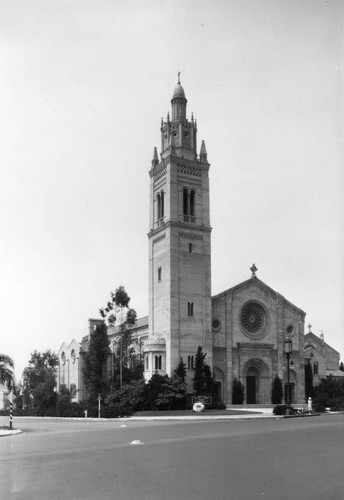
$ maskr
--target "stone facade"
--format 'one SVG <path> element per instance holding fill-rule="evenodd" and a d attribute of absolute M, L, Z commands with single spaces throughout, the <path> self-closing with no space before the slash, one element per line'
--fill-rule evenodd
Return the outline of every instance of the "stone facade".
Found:
<path fill-rule="evenodd" d="M 292 386 L 292 402 L 304 402 L 304 367 L 303 346 L 304 324 L 305 313 L 269 287 L 254 275 L 250 279 L 212 298 L 213 361 L 213 369 L 215 377 L 219 384 L 219 394 L 224 401 L 232 402 L 232 386 L 234 378 L 241 382 L 245 388 L 244 395 L 246 404 L 271 404 L 271 388 L 273 379 L 277 374 L 286 384 L 286 360 L 284 354 L 284 341 L 287 336 L 291 338 L 293 343 L 292 364 L 290 372 L 290 382 Z"/>
<path fill-rule="evenodd" d="M 324 335 L 322 332 L 319 337 L 311 331 L 311 325 L 308 325 L 309 331 L 304 337 L 305 361 L 311 364 L 313 376 L 313 385 L 316 386 L 322 378 L 326 378 L 326 376 L 331 375 L 337 378 L 344 378 L 344 372 L 339 369 L 340 356 L 339 352 L 327 344 L 324 339 Z"/>

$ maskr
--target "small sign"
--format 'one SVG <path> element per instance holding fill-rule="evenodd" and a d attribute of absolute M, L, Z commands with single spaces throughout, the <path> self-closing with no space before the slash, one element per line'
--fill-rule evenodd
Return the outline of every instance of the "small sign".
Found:
<path fill-rule="evenodd" d="M 205 405 L 211 405 L 212 403 L 212 396 L 204 395 L 200 395 L 196 396 L 193 396 L 192 399 L 192 403 L 201 403 Z"/>

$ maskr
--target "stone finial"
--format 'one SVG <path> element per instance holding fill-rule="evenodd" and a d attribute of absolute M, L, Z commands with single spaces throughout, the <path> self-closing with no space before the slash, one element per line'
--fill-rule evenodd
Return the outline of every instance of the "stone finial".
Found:
<path fill-rule="evenodd" d="M 252 277 L 255 277 L 256 275 L 256 271 L 257 273 L 258 269 L 255 264 L 254 262 L 253 264 L 250 268 L 250 269 L 252 273 Z"/>
<path fill-rule="evenodd" d="M 154 166 L 158 165 L 159 161 L 158 156 L 157 149 L 155 146 L 154 148 L 152 162 L 152 166 Z"/>
<path fill-rule="evenodd" d="M 207 152 L 204 140 L 202 140 L 202 142 L 200 152 L 200 161 L 207 162 Z"/>

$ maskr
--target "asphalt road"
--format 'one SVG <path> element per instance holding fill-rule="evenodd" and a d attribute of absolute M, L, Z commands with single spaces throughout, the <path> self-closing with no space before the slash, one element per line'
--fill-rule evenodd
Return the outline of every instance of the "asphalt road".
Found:
<path fill-rule="evenodd" d="M 17 418 L 14 424 L 26 432 L 21 435 L 0 437 L 0 500 L 15 499 L 108 500 L 177 500 L 181 499 L 244 500 L 269 499 L 273 500 L 312 499 L 340 500 L 344 495 L 344 414 L 309 418 L 197 422 L 77 421 L 31 418 Z M 6 423 L 0 418 L 0 425 Z"/>

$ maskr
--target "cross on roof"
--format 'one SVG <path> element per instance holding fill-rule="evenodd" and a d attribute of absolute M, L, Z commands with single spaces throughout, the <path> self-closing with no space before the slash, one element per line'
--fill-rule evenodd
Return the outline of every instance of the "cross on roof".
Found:
<path fill-rule="evenodd" d="M 307 326 L 309 330 L 310 334 L 311 332 L 312 324 L 311 326 L 310 322 Z"/>
<path fill-rule="evenodd" d="M 181 74 L 179 70 L 178 75 L 178 82 L 176 83 L 180 84 L 181 83 L 180 80 L 180 74 Z"/>
<path fill-rule="evenodd" d="M 250 269 L 252 273 L 252 277 L 256 276 L 256 271 L 257 273 L 258 269 L 254 263 L 253 264 L 250 268 Z"/>

